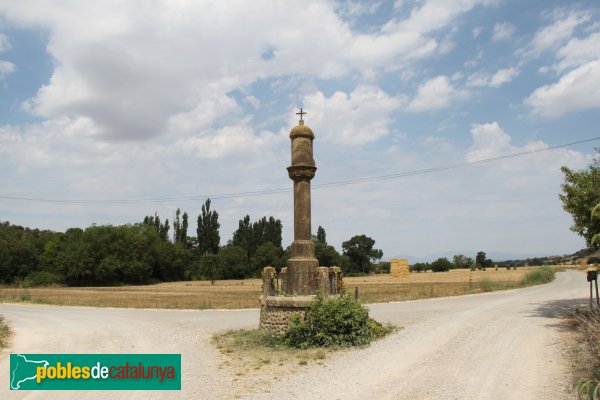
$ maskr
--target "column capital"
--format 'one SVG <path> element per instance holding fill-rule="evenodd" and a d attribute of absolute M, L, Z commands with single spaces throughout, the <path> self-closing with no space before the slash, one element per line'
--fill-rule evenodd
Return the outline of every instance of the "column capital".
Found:
<path fill-rule="evenodd" d="M 298 180 L 311 180 L 315 175 L 317 168 L 316 166 L 306 165 L 299 164 L 301 165 L 292 165 L 287 167 L 289 178 L 295 181 Z"/>

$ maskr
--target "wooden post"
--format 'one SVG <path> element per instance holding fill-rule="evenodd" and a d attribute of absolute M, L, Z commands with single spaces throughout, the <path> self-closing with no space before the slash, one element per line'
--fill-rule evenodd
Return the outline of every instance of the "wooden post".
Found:
<path fill-rule="evenodd" d="M 590 286 L 590 311 L 593 311 L 593 296 L 592 285 L 592 281 L 589 282 Z"/>
<path fill-rule="evenodd" d="M 593 282 L 595 282 L 596 296 L 596 301 L 599 308 L 600 306 L 600 299 L 598 293 L 598 283 L 597 279 Z"/>
<path fill-rule="evenodd" d="M 354 295 L 355 302 L 356 301 L 358 301 L 359 297 L 359 290 L 357 285 L 355 288 Z"/>

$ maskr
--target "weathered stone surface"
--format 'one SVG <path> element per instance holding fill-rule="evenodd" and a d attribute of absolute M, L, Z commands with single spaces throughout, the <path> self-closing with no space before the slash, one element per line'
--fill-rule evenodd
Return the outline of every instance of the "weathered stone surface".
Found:
<path fill-rule="evenodd" d="M 286 292 L 290 295 L 314 295 L 316 292 L 318 275 L 317 270 L 319 264 L 314 255 L 314 246 L 311 233 L 311 193 L 310 180 L 314 177 L 316 170 L 315 162 L 313 156 L 313 145 L 314 135 L 311 129 L 300 120 L 299 125 L 293 128 L 290 134 L 291 142 L 291 165 L 288 169 L 289 177 L 294 181 L 294 241 L 292 245 L 292 257 L 288 260 L 287 269 Z"/>
<path fill-rule="evenodd" d="M 390 259 L 390 276 L 394 278 L 400 278 L 409 276 L 410 273 L 408 259 Z"/>

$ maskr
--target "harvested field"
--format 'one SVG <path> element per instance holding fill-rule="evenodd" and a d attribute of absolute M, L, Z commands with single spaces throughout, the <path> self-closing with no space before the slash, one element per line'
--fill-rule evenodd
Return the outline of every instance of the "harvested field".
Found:
<path fill-rule="evenodd" d="M 223 309 L 258 308 L 262 282 L 258 279 L 242 280 L 216 281 L 214 285 L 207 281 L 192 281 L 163 283 L 152 285 L 109 287 L 44 287 L 28 288 L 0 287 L 0 302 L 28 302 L 42 304 L 112 307 L 183 309 Z M 458 295 L 518 287 L 521 280 L 531 268 L 518 268 L 517 270 L 491 269 L 484 271 L 456 270 L 438 273 L 411 273 L 407 278 L 392 278 L 388 275 L 374 275 L 363 277 L 349 277 L 344 279 L 346 289 L 353 292 L 357 286 L 361 300 L 366 303 L 397 301 Z"/>

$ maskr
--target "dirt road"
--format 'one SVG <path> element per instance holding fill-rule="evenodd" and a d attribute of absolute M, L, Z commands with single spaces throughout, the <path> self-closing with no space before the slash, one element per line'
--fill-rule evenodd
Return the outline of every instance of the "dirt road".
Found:
<path fill-rule="evenodd" d="M 183 392 L 8 392 L 9 360 L 6 350 L 0 357 L 0 398 L 21 399 L 59 398 L 64 399 L 208 399 L 236 397 L 258 399 L 569 399 L 566 389 L 569 383 L 568 364 L 561 341 L 564 333 L 555 317 L 576 304 L 585 304 L 586 282 L 582 273 L 568 271 L 558 274 L 554 283 L 525 289 L 449 298 L 371 305 L 372 315 L 378 320 L 404 326 L 402 330 L 364 349 L 349 352 L 316 368 L 306 368 L 267 387 L 255 387 L 241 393 L 235 377 L 227 369 L 219 368 L 221 356 L 210 344 L 210 334 L 228 329 L 256 327 L 259 310 L 198 311 L 148 310 L 41 306 L 0 304 L 0 314 L 5 316 L 15 334 L 10 351 L 17 353 L 182 353 Z"/>

